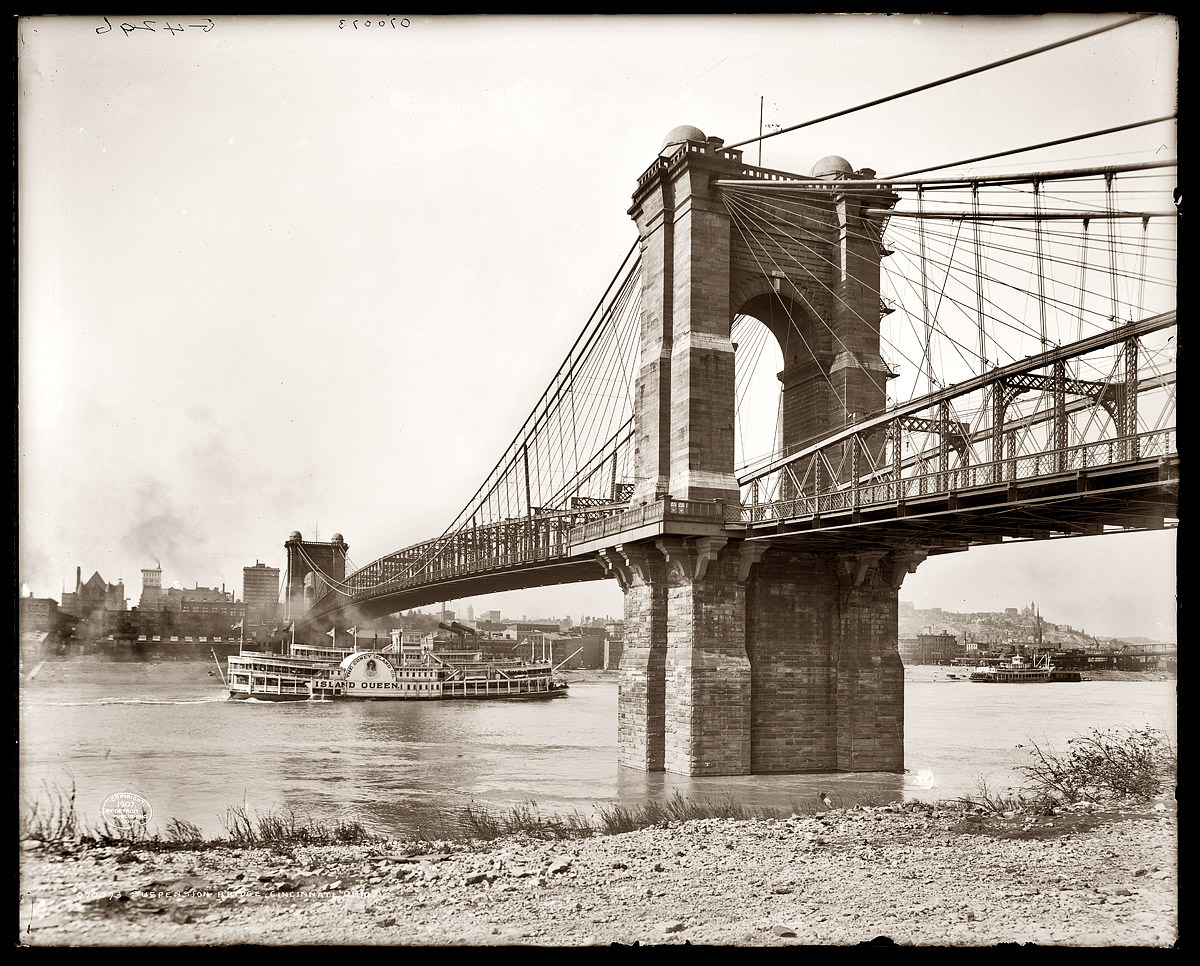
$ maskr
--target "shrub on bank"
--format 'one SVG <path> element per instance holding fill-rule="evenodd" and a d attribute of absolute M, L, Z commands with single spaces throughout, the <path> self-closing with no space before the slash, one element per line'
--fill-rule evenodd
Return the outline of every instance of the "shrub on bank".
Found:
<path fill-rule="evenodd" d="M 958 802 L 999 813 L 1029 808 L 1044 809 L 1085 801 L 1102 802 L 1117 799 L 1147 800 L 1174 786 L 1177 776 L 1177 750 L 1164 730 L 1148 727 L 1108 730 L 1092 729 L 1088 733 L 1068 739 L 1066 751 L 1059 753 L 1052 746 L 1031 740 L 1031 764 L 1020 768 L 1028 783 L 1017 790 L 1009 788 L 997 793 L 980 777 L 977 793 Z"/>
<path fill-rule="evenodd" d="M 1033 763 L 1022 769 L 1036 790 L 1068 803 L 1126 797 L 1144 800 L 1152 797 L 1174 784 L 1177 774 L 1177 752 L 1166 733 L 1158 729 L 1145 727 L 1138 729 L 1101 731 L 1097 729 L 1068 740 L 1066 753 L 1058 754 L 1051 748 L 1032 743 Z"/>

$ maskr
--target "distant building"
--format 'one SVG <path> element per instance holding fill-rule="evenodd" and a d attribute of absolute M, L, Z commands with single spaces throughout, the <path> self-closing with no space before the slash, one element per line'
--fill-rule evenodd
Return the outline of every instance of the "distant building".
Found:
<path fill-rule="evenodd" d="M 605 642 L 602 660 L 602 667 L 607 670 L 615 670 L 619 668 L 623 651 L 624 635 L 624 620 L 610 620 L 605 623 Z"/>
<path fill-rule="evenodd" d="M 542 623 L 523 621 L 507 623 L 502 636 L 510 640 L 522 640 L 535 633 L 548 634 L 558 634 L 562 632 L 558 623 L 546 622 Z"/>
<path fill-rule="evenodd" d="M 233 592 L 228 592 L 223 589 L 197 587 L 189 589 L 169 589 L 167 598 L 172 600 L 178 595 L 178 612 L 182 614 L 206 614 L 221 615 L 236 619 L 243 617 L 245 613 L 245 604 L 236 601 Z"/>
<path fill-rule="evenodd" d="M 108 584 L 96 571 L 85 584 L 81 578 L 81 569 L 77 568 L 76 586 L 74 592 L 63 592 L 60 608 L 63 612 L 77 618 L 88 619 L 98 618 L 102 619 L 105 612 L 125 611 L 124 585 L 120 580 L 115 584 Z"/>
<path fill-rule="evenodd" d="M 19 610 L 20 630 L 24 632 L 36 632 L 49 631 L 55 628 L 57 622 L 59 605 L 56 601 L 50 598 L 21 597 Z"/>
<path fill-rule="evenodd" d="M 945 632 L 935 634 L 921 634 L 914 638 L 903 639 L 898 643 L 902 662 L 907 665 L 929 665 L 950 663 L 967 650 L 959 645 L 956 637 Z"/>
<path fill-rule="evenodd" d="M 605 634 L 602 628 L 585 627 L 580 629 L 570 637 L 567 651 L 568 655 L 579 649 L 579 653 L 576 662 L 567 666 L 591 669 L 598 669 L 604 667 L 606 644 Z"/>
<path fill-rule="evenodd" d="M 266 566 L 257 560 L 255 566 L 243 567 L 243 582 L 242 595 L 247 621 L 254 624 L 270 623 L 278 619 L 280 612 L 280 597 L 279 568 Z"/>
<path fill-rule="evenodd" d="M 162 578 L 162 568 L 156 565 L 154 569 L 145 569 L 141 570 L 142 580 L 142 592 L 139 601 L 139 610 L 156 612 L 163 609 Z"/>

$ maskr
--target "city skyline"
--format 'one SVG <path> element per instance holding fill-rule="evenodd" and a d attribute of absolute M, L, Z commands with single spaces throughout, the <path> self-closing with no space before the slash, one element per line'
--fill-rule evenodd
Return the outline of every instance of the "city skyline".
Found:
<path fill-rule="evenodd" d="M 36 597 L 56 597 L 80 567 L 131 587 L 141 569 L 161 559 L 199 586 L 237 585 L 247 561 L 284 564 L 283 542 L 293 528 L 313 540 L 342 532 L 357 565 L 433 535 L 463 506 L 554 371 L 636 232 L 626 213 L 634 184 L 670 128 L 690 123 L 733 144 L 770 125 L 789 125 L 1115 22 L 1119 15 L 981 17 L 795 15 L 734 17 L 427 17 L 367 34 L 334 17 L 220 17 L 180 33 L 128 31 L 102 17 L 25 18 L 19 22 L 19 578 Z M 803 173 L 831 153 L 885 174 L 1175 112 L 1179 48 L 1173 19 L 1154 17 L 946 90 L 762 143 L 762 165 Z M 901 586 L 901 597 L 958 610 L 992 610 L 1036 596 L 1066 622 L 1108 636 L 1174 634 L 1176 533 L 1168 531 L 981 548 L 929 559 Z M 620 589 L 611 581 L 499 595 L 476 609 L 552 614 L 621 613 Z M 1175 154 L 1174 124 L 1071 150 L 1070 164 L 1106 163 L 1157 138 Z M 1066 164 L 1063 150 L 1029 153 L 1019 165 Z"/>
<path fill-rule="evenodd" d="M 448 600 L 442 603 L 402 609 L 397 615 L 412 613 L 434 618 L 441 610 L 454 615 L 455 619 L 468 622 L 484 620 L 479 614 L 498 612 L 502 621 L 556 621 L 569 620 L 576 624 L 599 620 L 623 620 L 622 611 L 594 612 L 569 607 L 560 611 L 529 611 L 530 591 Z M 907 606 L 920 613 L 941 612 L 947 615 L 962 615 L 979 614 L 1002 615 L 1011 609 L 1021 613 L 1026 607 L 1035 606 L 1039 615 L 1047 622 L 1098 638 L 1143 638 L 1170 643 L 1178 642 L 1175 625 L 1163 625 L 1143 631 L 1129 630 L 1119 633 L 1112 633 L 1071 622 L 1049 612 L 1044 615 L 1037 597 L 988 608 L 963 607 L 955 608 L 932 602 L 920 607 L 901 593 L 898 602 L 902 611 Z M 173 579 L 168 586 L 182 590 L 197 588 L 204 590 L 213 589 L 194 581 L 191 586 Z M 510 599 L 510 606 L 521 608 L 520 613 L 498 606 L 498 600 Z M 137 597 L 126 596 L 126 606 L 136 606 Z M 21 596 L 31 596 L 29 588 L 22 586 Z M 244 587 L 242 597 L 233 596 L 235 601 L 245 603 Z M 98 576 L 115 586 L 120 580 L 108 581 L 102 573 Z M 124 584 L 127 593 L 132 585 Z M 256 560 L 256 566 L 266 567 Z M 87 569 L 81 568 L 81 576 Z"/>

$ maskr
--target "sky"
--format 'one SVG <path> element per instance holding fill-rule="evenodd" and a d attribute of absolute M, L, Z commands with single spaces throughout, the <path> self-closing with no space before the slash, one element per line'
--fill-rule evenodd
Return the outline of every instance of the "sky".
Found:
<path fill-rule="evenodd" d="M 760 122 L 793 125 L 1082 33 L 1122 16 L 750 15 L 746 16 L 416 17 L 365 21 L 333 16 L 176 18 L 30 17 L 18 21 L 18 532 L 20 592 L 56 598 L 95 571 L 137 603 L 141 569 L 161 565 L 165 582 L 241 590 L 241 569 L 258 561 L 284 569 L 283 541 L 295 529 L 311 540 L 343 533 L 356 566 L 440 533 L 473 494 L 549 381 L 637 234 L 627 213 L 635 185 L 671 128 L 688 123 L 733 144 L 756 136 Z M 1178 80 L 1178 27 L 1170 17 L 1153 18 L 935 90 L 762 142 L 745 148 L 747 161 L 802 174 L 829 153 L 886 175 L 1175 112 Z M 1095 537 L 975 550 L 927 560 L 900 591 L 918 607 L 991 611 L 1036 601 L 1044 617 L 1100 634 L 1175 637 L 1175 533 Z M 473 598 L 474 612 L 498 608 L 508 616 L 620 616 L 623 602 L 614 581 Z M 1027 170 L 1035 163 L 1077 166 L 1177 153 L 1172 123 L 991 165 L 990 170 Z"/>

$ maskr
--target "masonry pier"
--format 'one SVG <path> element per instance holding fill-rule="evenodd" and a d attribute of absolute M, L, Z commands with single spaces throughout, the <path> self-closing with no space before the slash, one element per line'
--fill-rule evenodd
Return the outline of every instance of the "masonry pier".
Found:
<path fill-rule="evenodd" d="M 626 637 L 620 676 L 618 754 L 621 765 L 697 776 L 816 771 L 903 771 L 903 670 L 897 648 L 897 600 L 901 579 L 920 562 L 920 555 L 899 550 L 845 554 L 807 554 L 785 540 L 738 539 L 736 528 L 717 527 L 616 544 L 599 555 L 624 592 Z M 885 185 L 863 191 L 860 181 L 875 173 L 852 170 L 843 158 L 825 157 L 808 178 L 795 177 L 807 203 L 799 225 L 784 220 L 765 229 L 791 257 L 777 261 L 788 268 L 768 271 L 733 226 L 718 179 L 784 176 L 742 164 L 741 154 L 690 126 L 669 133 L 657 159 L 640 179 L 630 212 L 638 226 L 643 270 L 640 365 L 635 402 L 636 478 L 631 508 L 663 500 L 678 508 L 710 503 L 737 510 L 741 496 L 734 472 L 734 346 L 729 335 L 735 315 L 753 315 L 771 330 L 783 350 L 783 446 L 797 448 L 884 407 L 887 369 L 879 354 L 879 262 L 884 254 L 864 215 L 866 207 L 887 208 L 897 199 Z M 853 191 L 837 182 L 853 178 Z"/>

